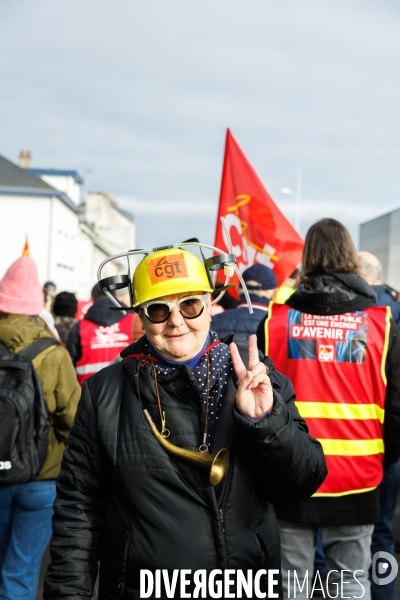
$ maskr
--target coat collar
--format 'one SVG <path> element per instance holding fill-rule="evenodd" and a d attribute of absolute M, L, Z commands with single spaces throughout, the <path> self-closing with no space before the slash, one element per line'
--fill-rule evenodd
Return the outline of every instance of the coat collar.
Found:
<path fill-rule="evenodd" d="M 374 292 L 370 286 L 359 276 L 355 274 L 341 273 L 334 273 L 330 274 L 323 274 L 312 276 L 306 281 L 300 283 L 297 290 L 286 302 L 289 306 L 303 312 L 309 312 L 315 314 L 340 314 L 368 308 L 376 304 L 376 297 Z"/>

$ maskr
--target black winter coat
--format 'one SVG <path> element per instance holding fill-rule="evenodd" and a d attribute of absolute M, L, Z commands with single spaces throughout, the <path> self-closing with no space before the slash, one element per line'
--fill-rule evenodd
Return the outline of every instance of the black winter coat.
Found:
<path fill-rule="evenodd" d="M 388 286 L 384 284 L 379 285 L 374 285 L 370 287 L 374 290 L 377 299 L 376 301 L 378 306 L 390 306 L 393 318 L 397 325 L 400 326 L 400 304 L 396 301 L 392 295 Z"/>
<path fill-rule="evenodd" d="M 164 451 L 149 429 L 144 417 L 138 395 L 160 429 L 152 366 L 150 362 L 140 367 L 137 358 L 128 358 L 125 362 L 110 365 L 86 381 L 57 484 L 58 493 L 54 508 L 51 562 L 46 575 L 44 597 L 73 600 L 91 598 L 100 559 L 100 600 L 116 600 L 120 598 L 139 598 L 139 569 L 244 569 L 280 569 L 280 549 L 278 529 L 272 503 L 309 497 L 326 477 L 326 464 L 320 444 L 311 437 L 293 402 L 294 392 L 289 380 L 276 371 L 267 358 L 274 390 L 274 409 L 261 423 L 254 424 L 241 416 L 235 409 L 236 377 L 232 374 L 228 381 L 211 442 L 211 453 L 227 446 L 230 453 L 229 469 L 223 481 L 215 489 L 210 485 L 208 473 Z M 204 416 L 198 385 L 190 369 L 183 365 L 159 380 L 161 400 L 167 411 L 172 443 L 194 450 L 198 448 Z M 125 356 L 143 351 L 143 338 L 121 353 Z M 236 342 L 247 365 L 247 344 L 239 338 Z"/>
<path fill-rule="evenodd" d="M 211 325 L 211 329 L 217 333 L 219 339 L 235 334 L 248 339 L 252 334 L 256 334 L 259 322 L 265 317 L 269 302 L 269 299 L 259 297 L 255 294 L 250 294 L 250 298 L 253 305 L 253 312 L 251 315 L 247 308 L 247 304 L 244 300 L 237 307 L 215 315 L 212 319 Z"/>
<path fill-rule="evenodd" d="M 376 305 L 376 296 L 373 289 L 359 276 L 352 274 L 336 274 L 316 275 L 305 283 L 301 283 L 298 289 L 288 300 L 286 304 L 302 312 L 320 315 L 328 314 L 333 315 L 365 309 Z M 275 506 L 278 517 L 286 521 L 327 525 L 351 525 L 376 523 L 379 515 L 379 499 L 380 491 L 379 487 L 369 492 L 338 497 L 322 497 L 310 498 L 300 503 L 296 502 L 283 506 L 279 504 Z M 386 367 L 387 386 L 386 390 L 384 432 L 385 454 L 384 469 L 399 459 L 400 453 L 400 331 L 393 319 L 391 319 Z M 265 318 L 259 325 L 257 333 L 258 348 L 265 349 Z M 334 390 L 327 390 L 327 393 L 334 393 Z"/>

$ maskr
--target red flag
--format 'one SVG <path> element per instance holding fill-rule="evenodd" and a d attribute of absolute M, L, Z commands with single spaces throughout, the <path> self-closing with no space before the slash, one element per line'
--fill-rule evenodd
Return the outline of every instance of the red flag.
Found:
<path fill-rule="evenodd" d="M 304 241 L 294 228 L 278 208 L 264 187 L 258 176 L 228 129 L 227 133 L 217 226 L 215 241 L 215 246 L 222 249 L 226 248 L 223 236 L 220 216 L 224 217 L 232 240 L 233 250 L 237 257 L 237 262 L 241 272 L 255 263 L 265 264 L 275 272 L 279 286 L 294 271 L 301 259 Z"/>
<path fill-rule="evenodd" d="M 93 300 L 89 299 L 91 300 L 78 300 L 76 313 L 74 315 L 76 319 L 81 320 L 85 318 L 86 314 L 89 309 L 93 304 Z"/>

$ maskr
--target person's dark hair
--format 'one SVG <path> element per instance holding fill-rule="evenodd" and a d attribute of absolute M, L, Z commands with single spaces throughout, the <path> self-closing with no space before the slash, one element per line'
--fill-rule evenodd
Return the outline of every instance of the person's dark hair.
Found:
<path fill-rule="evenodd" d="M 356 251 L 350 235 L 347 229 L 339 222 L 334 219 L 328 218 L 324 218 L 313 224 L 307 232 L 303 254 L 301 273 L 301 282 L 316 274 L 333 273 L 353 273 L 358 274 L 358 268 Z"/>
<path fill-rule="evenodd" d="M 55 298 L 53 308 L 54 315 L 62 317 L 63 316 L 74 317 L 76 313 L 77 309 L 77 299 L 73 293 L 68 292 L 60 292 Z"/>
<path fill-rule="evenodd" d="M 99 286 L 97 282 L 93 287 L 91 293 L 91 298 L 92 298 L 94 302 L 100 298 L 106 297 L 106 295 L 103 291 Z M 115 293 L 112 291 L 110 291 L 111 295 L 115 297 Z"/>

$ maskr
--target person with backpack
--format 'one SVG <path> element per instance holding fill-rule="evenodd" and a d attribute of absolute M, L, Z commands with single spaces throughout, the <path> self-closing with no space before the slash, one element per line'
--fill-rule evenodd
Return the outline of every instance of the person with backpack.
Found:
<path fill-rule="evenodd" d="M 30 256 L 24 255 L 12 264 L 0 282 L 0 600 L 35 600 L 42 557 L 51 535 L 51 523 L 52 507 L 55 496 L 55 479 L 59 472 L 63 453 L 74 418 L 80 394 L 80 389 L 73 366 L 67 351 L 52 335 L 43 320 L 38 316 L 43 306 L 43 295 L 35 264 Z"/>

